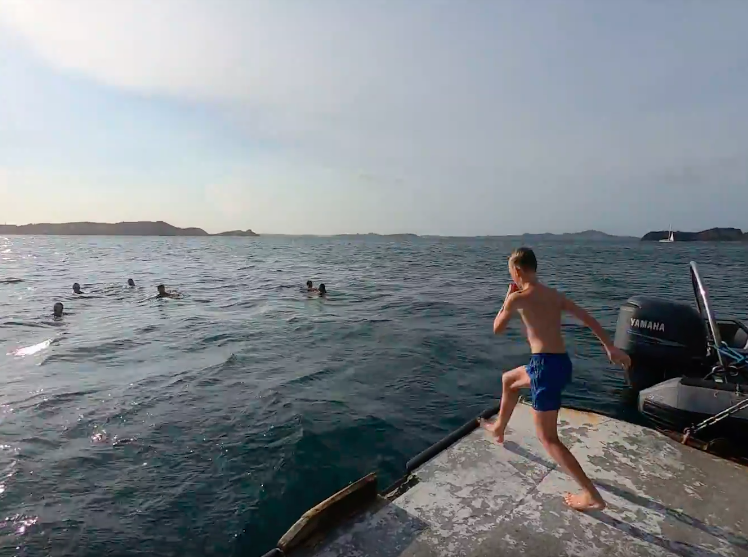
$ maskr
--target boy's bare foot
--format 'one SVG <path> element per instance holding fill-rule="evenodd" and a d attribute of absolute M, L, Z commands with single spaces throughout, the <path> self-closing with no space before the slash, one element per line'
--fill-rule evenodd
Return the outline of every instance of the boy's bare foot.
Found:
<path fill-rule="evenodd" d="M 575 494 L 568 493 L 563 497 L 567 505 L 572 508 L 579 511 L 598 510 L 603 510 L 606 506 L 605 501 L 600 497 L 596 497 L 585 491 Z"/>
<path fill-rule="evenodd" d="M 504 429 L 499 429 L 498 425 L 498 420 L 493 421 L 495 422 L 490 422 L 480 417 L 479 421 L 479 425 L 489 433 L 493 437 L 494 441 L 502 445 L 504 441 Z"/>

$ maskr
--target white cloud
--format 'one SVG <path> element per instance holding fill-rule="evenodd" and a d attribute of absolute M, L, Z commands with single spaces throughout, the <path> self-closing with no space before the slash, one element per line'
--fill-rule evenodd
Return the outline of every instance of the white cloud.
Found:
<path fill-rule="evenodd" d="M 498 217 L 520 223 L 507 200 L 518 199 L 529 186 L 549 200 L 547 215 L 574 204 L 569 198 L 603 186 L 612 178 L 645 184 L 648 177 L 688 162 L 694 153 L 724 157 L 747 146 L 746 124 L 733 117 L 746 106 L 733 95 L 710 102 L 710 84 L 729 70 L 747 43 L 735 12 L 743 10 L 737 3 L 725 8 L 680 6 L 680 19 L 672 19 L 672 9 L 647 2 L 605 7 L 585 2 L 462 2 L 328 1 L 130 0 L 122 2 L 94 0 L 2 0 L 0 24 L 54 67 L 136 93 L 212 103 L 241 124 L 250 136 L 280 145 L 293 171 L 273 162 L 274 175 L 220 186 L 232 191 L 252 183 L 278 184 L 293 174 L 295 182 L 325 166 L 336 170 L 322 182 L 336 184 L 340 227 L 364 200 L 381 202 L 381 197 L 366 197 L 367 187 L 401 193 L 400 205 L 423 213 L 421 220 L 446 219 L 450 210 L 485 216 L 484 228 Z M 276 191 L 252 192 L 269 206 L 284 202 Z M 350 178 L 362 174 L 378 176 L 376 187 Z M 345 206 L 344 183 L 359 192 Z M 401 229 L 418 216 L 402 212 Z"/>
<path fill-rule="evenodd" d="M 452 161 L 469 167 L 468 159 L 487 158 L 500 150 L 512 156 L 527 155 L 528 142 L 544 138 L 553 145 L 564 132 L 547 121 L 550 103 L 540 98 L 556 91 L 530 91 L 538 69 L 524 66 L 540 59 L 528 46 L 539 38 L 546 47 L 551 37 L 532 36 L 553 31 L 553 27 L 530 30 L 529 36 L 516 28 L 510 10 L 490 10 L 486 17 L 496 17 L 492 26 L 480 21 L 478 10 L 438 2 L 409 7 L 404 3 L 318 2 L 314 3 L 169 0 L 128 2 L 6 0 L 0 18 L 51 64 L 132 91 L 223 103 L 253 131 L 285 141 L 300 140 L 305 148 L 318 146 L 367 161 L 376 152 L 382 163 L 421 160 L 437 156 L 441 163 Z"/>

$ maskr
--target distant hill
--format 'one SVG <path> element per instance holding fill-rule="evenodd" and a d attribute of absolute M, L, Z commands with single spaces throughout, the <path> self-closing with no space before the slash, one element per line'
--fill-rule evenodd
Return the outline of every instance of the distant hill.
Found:
<path fill-rule="evenodd" d="M 72 223 L 46 223 L 22 225 L 0 225 L 0 234 L 13 235 L 67 235 L 120 236 L 212 236 L 199 227 L 179 228 L 162 221 L 140 221 L 138 222 L 122 222 L 113 224 L 107 223 L 78 222 Z M 217 234 L 223 236 L 258 236 L 253 231 L 234 231 Z"/>
<path fill-rule="evenodd" d="M 425 234 L 421 235 L 410 233 L 388 234 L 369 233 L 322 235 L 298 235 L 270 234 L 265 236 L 272 236 L 283 237 L 287 236 L 300 237 L 339 238 L 348 239 L 360 239 L 371 238 L 411 240 L 443 238 L 468 239 L 472 238 L 485 239 L 506 239 L 530 241 L 567 241 L 571 240 L 604 241 L 638 241 L 639 237 L 631 236 L 617 236 L 594 230 L 587 230 L 582 232 L 557 234 L 549 233 L 514 235 L 456 236 L 449 236 Z"/>
<path fill-rule="evenodd" d="M 260 235 L 254 232 L 250 229 L 249 229 L 245 231 L 237 230 L 224 232 L 213 235 L 216 236 L 224 236 L 245 237 L 255 237 Z"/>
<path fill-rule="evenodd" d="M 577 240 L 600 241 L 609 241 L 636 240 L 636 237 L 622 236 L 611 235 L 597 230 L 586 230 L 580 232 L 555 234 L 551 233 L 531 234 L 524 234 L 520 237 L 524 240 L 538 241 L 561 240 Z"/>
<path fill-rule="evenodd" d="M 553 233 L 542 233 L 532 234 L 528 233 L 520 235 L 494 236 L 484 236 L 481 238 L 505 238 L 524 242 L 528 243 L 533 242 L 556 241 L 572 241 L 576 240 L 605 242 L 608 241 L 612 242 L 617 241 L 635 241 L 639 238 L 631 236 L 620 236 L 608 234 L 597 230 L 587 230 L 579 232 L 555 234 Z"/>
<path fill-rule="evenodd" d="M 368 233 L 363 234 L 337 234 L 330 237 L 337 238 L 357 239 L 366 238 L 377 238 L 400 239 L 417 239 L 420 237 L 416 234 L 409 233 L 395 234 L 386 234 Z"/>
<path fill-rule="evenodd" d="M 748 241 L 748 234 L 743 233 L 741 229 L 733 228 L 713 228 L 697 232 L 693 232 L 673 231 L 674 240 L 678 242 L 703 241 Z M 644 235 L 640 241 L 657 241 L 669 238 L 670 231 L 652 231 Z"/>

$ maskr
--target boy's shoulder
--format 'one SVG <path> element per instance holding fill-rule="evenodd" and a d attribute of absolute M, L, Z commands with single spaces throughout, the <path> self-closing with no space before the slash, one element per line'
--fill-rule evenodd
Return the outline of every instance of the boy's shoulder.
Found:
<path fill-rule="evenodd" d="M 521 292 L 529 295 L 539 295 L 556 293 L 556 290 L 549 286 L 537 280 L 533 285 L 526 289 Z"/>
<path fill-rule="evenodd" d="M 552 287 L 539 281 L 536 284 L 536 285 L 540 291 L 541 290 L 546 293 L 551 293 L 558 294 L 560 295 L 559 291 Z"/>
<path fill-rule="evenodd" d="M 554 288 L 538 282 L 535 287 L 530 289 L 526 292 L 522 293 L 526 295 L 526 300 L 537 299 L 543 302 L 548 302 L 555 301 L 562 302 L 565 300 L 565 296 L 560 292 Z"/>
<path fill-rule="evenodd" d="M 536 303 L 544 304 L 550 302 L 557 301 L 562 302 L 565 298 L 562 294 L 555 289 L 539 282 L 529 288 L 512 293 L 509 299 L 514 307 L 521 308 L 523 304 L 527 303 L 531 304 Z"/>
<path fill-rule="evenodd" d="M 536 284 L 528 288 L 514 292 L 511 296 L 516 305 L 520 305 L 524 302 L 530 302 L 544 296 L 545 294 L 545 287 L 537 282 Z"/>

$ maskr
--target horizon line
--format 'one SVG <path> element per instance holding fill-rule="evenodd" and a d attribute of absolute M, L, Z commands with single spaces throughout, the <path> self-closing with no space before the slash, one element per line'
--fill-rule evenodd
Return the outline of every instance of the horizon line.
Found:
<path fill-rule="evenodd" d="M 365 232 L 308 233 L 296 233 L 274 232 L 259 233 L 251 228 L 246 228 L 245 231 L 251 231 L 260 236 L 314 237 L 365 236 L 400 236 L 456 238 L 479 238 L 535 236 L 541 235 L 546 236 L 581 235 L 586 233 L 600 234 L 614 238 L 638 238 L 640 236 L 620 234 L 613 234 L 595 229 L 589 229 L 571 232 L 527 232 L 507 234 L 496 234 L 492 233 L 467 235 L 463 234 L 448 234 L 407 232 L 387 233 L 369 231 Z M 33 222 L 25 224 L 16 224 L 4 222 L 0 227 L 9 227 L 22 228 L 34 226 L 98 225 L 113 226 L 127 224 L 140 224 L 144 225 L 161 223 L 179 230 L 200 230 L 208 235 L 213 236 L 221 234 L 209 232 L 203 228 L 196 226 L 177 226 L 163 220 L 152 221 L 148 220 L 123 220 L 114 222 L 79 221 L 57 222 Z M 90 235 L 102 235 L 100 234 L 74 234 L 83 236 Z"/>
<path fill-rule="evenodd" d="M 405 236 L 447 238 L 477 238 L 539 236 L 560 236 L 569 235 L 600 234 L 614 238 L 641 238 L 641 236 L 630 234 L 615 234 L 595 229 L 588 229 L 570 232 L 528 232 L 504 234 L 497 234 L 493 233 L 468 235 L 462 234 L 448 234 L 407 232 L 387 233 L 369 231 L 365 232 L 308 233 L 258 232 L 251 228 L 235 229 L 231 231 L 250 231 L 260 236 L 316 237 L 363 236 Z M 193 229 L 200 230 L 211 236 L 219 235 L 223 232 L 213 233 L 197 226 L 186 226 L 182 227 L 171 224 L 163 220 L 152 221 L 148 220 L 124 220 L 116 222 L 74 221 L 62 222 L 36 222 L 24 224 L 11 224 L 4 222 L 0 227 L 14 227 L 18 228 L 49 225 L 54 226 L 60 226 L 76 224 L 104 225 L 113 226 L 124 224 L 154 224 L 161 223 L 180 230 L 188 230 Z M 731 229 L 735 227 L 714 227 L 697 231 L 698 232 L 717 229 Z M 665 232 L 665 230 L 650 230 L 645 235 L 654 232 Z M 81 236 L 98 234 L 76 234 Z M 675 231 L 681 233 L 687 231 Z"/>

